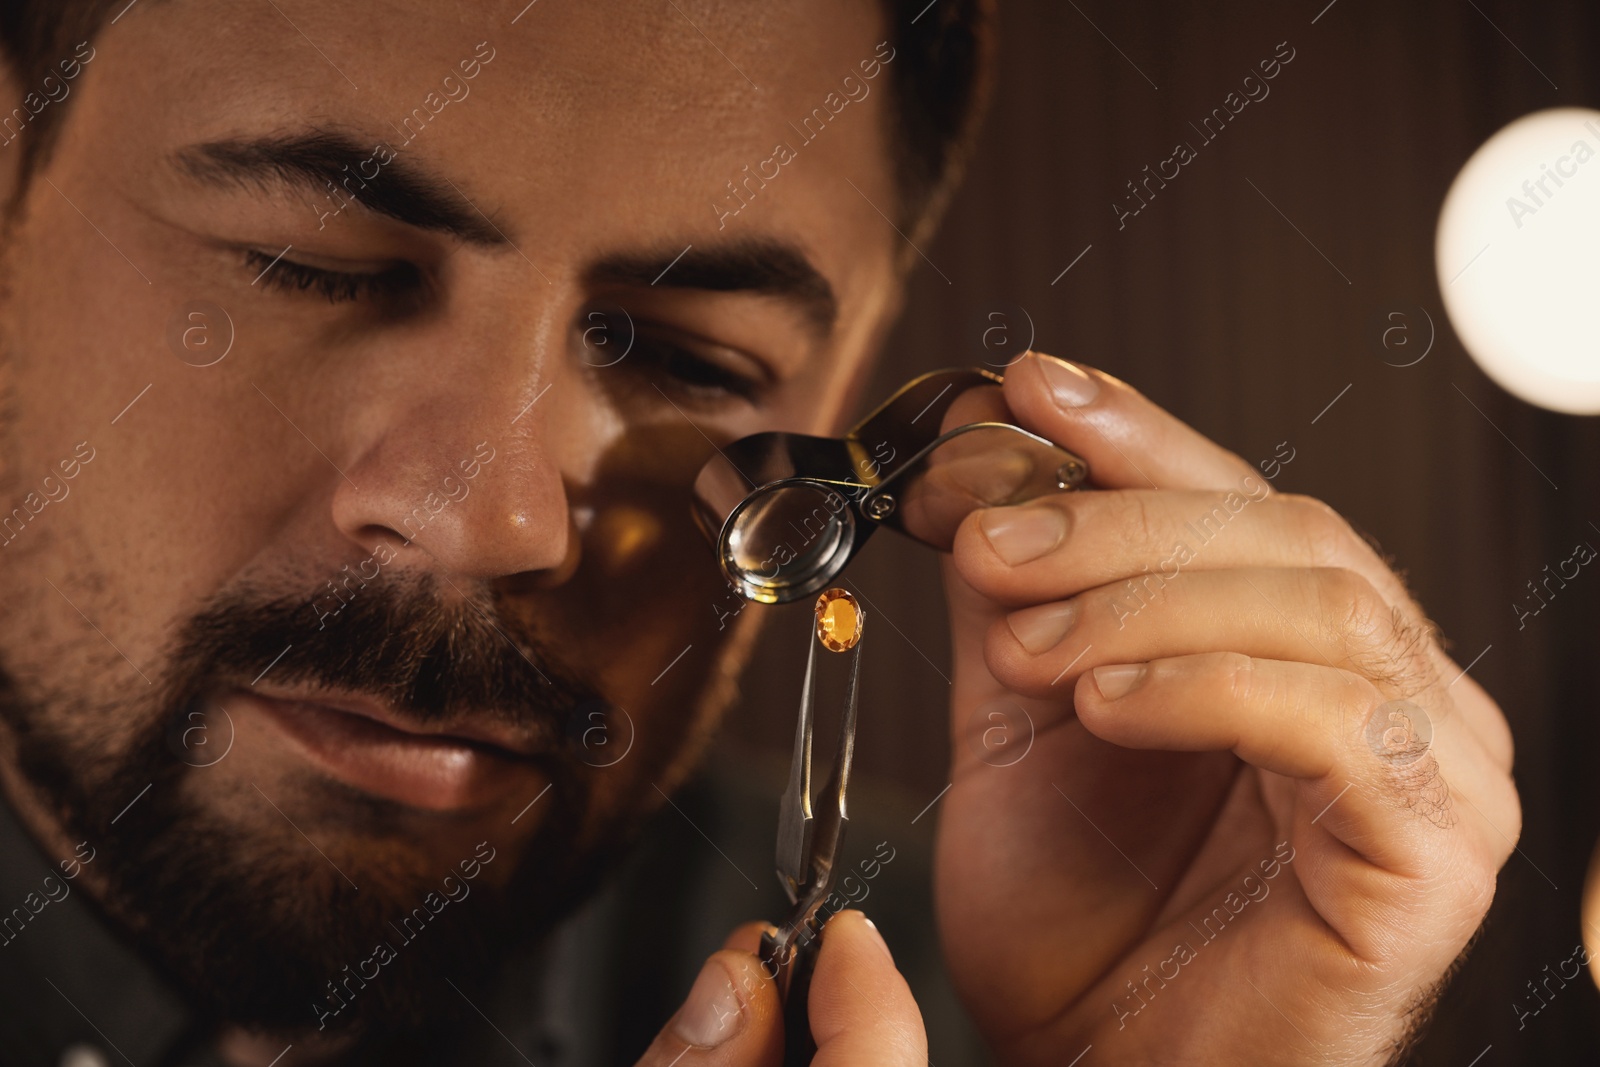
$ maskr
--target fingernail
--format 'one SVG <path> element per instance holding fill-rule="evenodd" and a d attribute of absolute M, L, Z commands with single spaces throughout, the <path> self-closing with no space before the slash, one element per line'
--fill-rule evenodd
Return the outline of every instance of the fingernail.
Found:
<path fill-rule="evenodd" d="M 1036 353 L 1037 364 L 1045 378 L 1053 399 L 1059 407 L 1074 408 L 1086 405 L 1095 399 L 1100 389 L 1098 381 L 1077 366 L 1054 357 Z"/>
<path fill-rule="evenodd" d="M 727 970 L 717 960 L 710 960 L 703 967 L 684 1005 L 676 1017 L 673 1026 L 674 1033 L 687 1044 L 702 1047 L 716 1047 L 723 1043 L 737 1031 L 742 1020 L 741 1004 Z"/>
<path fill-rule="evenodd" d="M 1007 616 L 1007 621 L 1014 635 L 1030 655 L 1038 655 L 1052 648 L 1061 641 L 1074 624 L 1078 611 L 1078 602 L 1069 600 L 1020 610 Z"/>
<path fill-rule="evenodd" d="M 1147 664 L 1123 664 L 1096 667 L 1093 671 L 1094 681 L 1102 696 L 1108 700 L 1117 700 L 1138 686 L 1145 679 L 1148 669 Z"/>
<path fill-rule="evenodd" d="M 1017 566 L 1039 558 L 1057 548 L 1065 537 L 1068 529 L 1067 519 L 1061 509 L 1046 506 L 988 508 L 980 517 L 980 526 L 996 554 L 1009 566 Z"/>
<path fill-rule="evenodd" d="M 888 961 L 893 965 L 893 957 L 881 933 L 871 919 L 862 914 L 863 921 L 872 938 L 883 952 Z"/>

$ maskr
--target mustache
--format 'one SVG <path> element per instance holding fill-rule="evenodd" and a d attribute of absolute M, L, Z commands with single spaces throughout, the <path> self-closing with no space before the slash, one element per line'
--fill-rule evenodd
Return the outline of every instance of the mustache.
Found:
<path fill-rule="evenodd" d="M 322 629 L 302 579 L 258 577 L 223 587 L 174 629 L 155 690 L 113 685 L 79 705 L 105 722 L 166 718 L 166 729 L 145 729 L 120 753 L 94 744 L 94 730 L 51 730 L 47 704 L 26 702 L 0 669 L 0 713 L 16 726 L 22 775 L 48 799 L 74 840 L 103 845 L 93 868 L 107 885 L 102 907 L 205 1017 L 294 1030 L 313 1019 L 308 1007 L 347 966 L 371 957 L 372 947 L 438 881 L 402 848 L 393 856 L 357 848 L 360 892 L 332 879 L 309 849 L 281 852 L 258 821 L 278 818 L 264 803 L 251 815 L 227 814 L 207 801 L 204 780 L 213 749 L 191 746 L 189 712 L 224 688 L 313 687 L 360 692 L 423 724 L 493 718 L 514 726 L 539 749 L 535 757 L 551 781 L 534 837 L 507 875 L 507 882 L 436 918 L 448 926 L 407 943 L 340 1021 L 385 1032 L 431 1021 L 440 974 L 481 982 L 511 950 L 544 934 L 592 894 L 632 828 L 619 814 L 598 825 L 591 813 L 583 732 L 594 729 L 589 708 L 611 709 L 553 647 L 539 643 L 533 620 L 516 626 L 522 605 L 497 605 L 487 585 L 453 587 L 431 573 L 398 571 L 364 587 Z M 392 804 L 347 792 L 296 786 L 300 804 L 313 808 L 330 796 L 339 803 L 327 816 L 381 837 L 403 834 Z M 218 965 L 245 952 L 250 966 Z M 195 848 L 196 839 L 219 842 L 217 848 Z M 231 738 L 215 738 L 225 757 Z M 331 882 L 326 894 L 305 891 Z"/>
<path fill-rule="evenodd" d="M 382 584 L 370 583 L 321 628 L 305 596 L 273 595 L 256 587 L 221 592 L 183 626 L 172 652 L 173 677 L 183 681 L 169 706 L 184 708 L 225 684 L 245 688 L 268 679 L 274 688 L 292 684 L 361 692 L 378 698 L 424 727 L 475 716 L 551 733 L 551 740 L 576 713 L 610 707 L 553 649 L 516 634 L 490 603 L 459 595 L 444 597 L 435 576 L 395 574 Z"/>

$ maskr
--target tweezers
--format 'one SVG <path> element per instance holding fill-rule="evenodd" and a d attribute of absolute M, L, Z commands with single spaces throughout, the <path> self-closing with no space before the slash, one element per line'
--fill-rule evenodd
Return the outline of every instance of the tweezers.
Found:
<path fill-rule="evenodd" d="M 833 766 L 813 809 L 811 777 L 818 638 L 813 634 L 807 663 L 788 782 L 780 800 L 776 856 L 776 872 L 792 905 L 783 923 L 761 937 L 761 957 L 766 973 L 776 982 L 785 1010 L 785 1067 L 800 1067 L 810 1063 L 816 1051 L 807 1016 L 808 987 L 819 950 L 824 917 L 817 914 L 831 892 L 836 859 L 842 847 L 847 820 L 846 794 L 853 756 L 856 725 L 860 641 L 849 648 L 848 681 Z"/>

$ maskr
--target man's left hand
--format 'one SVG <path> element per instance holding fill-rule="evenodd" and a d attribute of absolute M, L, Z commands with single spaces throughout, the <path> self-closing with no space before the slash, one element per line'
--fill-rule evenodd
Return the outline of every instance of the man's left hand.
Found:
<path fill-rule="evenodd" d="M 1017 1064 L 1095 1063 L 1387 1063 L 1404 1045 L 1484 916 L 1520 829 L 1509 729 L 1496 704 L 1446 655 L 1401 581 L 1331 508 L 1306 498 L 1273 493 L 1261 474 L 1111 377 L 1031 353 L 1008 369 L 1002 395 L 1014 421 L 1088 459 L 1096 489 L 973 514 L 961 528 L 945 572 L 955 648 L 952 787 L 942 801 L 936 890 L 944 949 L 958 990 L 1000 1059 Z"/>

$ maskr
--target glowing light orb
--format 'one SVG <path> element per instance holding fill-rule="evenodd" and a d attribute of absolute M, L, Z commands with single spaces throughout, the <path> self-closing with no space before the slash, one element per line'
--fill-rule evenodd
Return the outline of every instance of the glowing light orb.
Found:
<path fill-rule="evenodd" d="M 1564 108 L 1536 112 L 1512 122 L 1484 143 L 1461 170 L 1444 200 L 1436 240 L 1436 268 L 1447 312 L 1469 354 L 1493 380 L 1518 397 L 1547 409 L 1576 414 L 1600 413 L 1600 110 Z"/>

